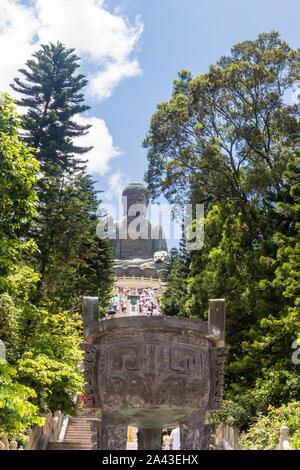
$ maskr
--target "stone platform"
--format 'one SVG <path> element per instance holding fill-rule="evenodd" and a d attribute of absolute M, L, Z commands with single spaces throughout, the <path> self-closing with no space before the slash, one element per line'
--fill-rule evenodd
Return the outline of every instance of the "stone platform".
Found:
<path fill-rule="evenodd" d="M 122 277 L 115 277 L 115 280 L 114 285 L 119 288 L 139 289 L 142 288 L 159 289 L 163 289 L 165 284 L 164 283 L 164 282 L 159 279 L 142 277 L 133 277 L 135 276 L 129 277 L 124 276 Z"/>

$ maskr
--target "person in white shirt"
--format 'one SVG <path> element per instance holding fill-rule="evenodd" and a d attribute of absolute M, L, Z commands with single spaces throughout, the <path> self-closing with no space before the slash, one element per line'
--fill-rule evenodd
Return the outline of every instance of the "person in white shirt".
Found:
<path fill-rule="evenodd" d="M 172 429 L 170 436 L 170 440 L 169 442 L 172 446 L 172 450 L 180 450 L 180 429 L 179 427 Z"/>

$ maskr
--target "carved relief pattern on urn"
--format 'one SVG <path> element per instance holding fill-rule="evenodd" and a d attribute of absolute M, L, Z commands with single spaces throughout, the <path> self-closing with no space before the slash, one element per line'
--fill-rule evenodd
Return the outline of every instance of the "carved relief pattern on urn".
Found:
<path fill-rule="evenodd" d="M 187 338 L 183 341 L 176 341 L 175 335 L 166 336 L 158 332 L 151 334 L 145 334 L 135 337 L 131 336 L 131 342 L 118 336 L 119 342 L 115 341 L 113 337 L 104 341 L 102 345 L 92 346 L 92 352 L 88 352 L 85 364 L 89 364 L 91 356 L 96 358 L 96 367 L 88 370 L 89 382 L 87 386 L 87 395 L 94 394 L 100 398 L 101 407 L 116 407 L 124 405 L 145 404 L 163 404 L 182 405 L 183 401 L 187 405 L 199 408 L 205 408 L 208 403 L 210 388 L 210 374 L 208 341 L 202 338 L 201 345 L 205 348 L 200 348 Z M 91 372 L 95 379 L 91 381 Z M 137 339 L 141 341 L 132 341 Z"/>

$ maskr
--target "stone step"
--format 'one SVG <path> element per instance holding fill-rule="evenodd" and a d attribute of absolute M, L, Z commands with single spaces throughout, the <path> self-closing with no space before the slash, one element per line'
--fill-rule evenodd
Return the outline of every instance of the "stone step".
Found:
<path fill-rule="evenodd" d="M 82 434 L 87 435 L 92 435 L 93 433 L 89 430 L 69 430 L 71 431 L 67 431 L 65 435 L 74 434 L 78 435 Z"/>
<path fill-rule="evenodd" d="M 72 424 L 68 425 L 68 428 L 85 429 L 91 429 L 91 425 L 90 424 L 84 425 L 86 424 L 76 423 L 70 423 Z"/>
<path fill-rule="evenodd" d="M 73 427 L 77 429 L 77 428 L 90 429 L 91 429 L 91 423 L 87 424 L 77 423 L 70 423 L 69 425 L 68 423 L 68 428 L 73 428 Z"/>
<path fill-rule="evenodd" d="M 92 436 L 93 434 L 93 433 L 85 431 L 86 432 L 82 432 L 75 430 L 77 431 L 66 432 L 65 436 L 67 436 L 65 437 L 74 435 L 79 436 L 86 436 L 84 437 Z"/>
<path fill-rule="evenodd" d="M 66 439 L 65 437 L 64 442 L 77 441 L 91 442 L 91 436 L 66 436 Z"/>
<path fill-rule="evenodd" d="M 87 435 L 91 436 L 93 433 L 91 431 L 83 430 L 85 431 L 81 430 L 82 431 L 78 430 L 70 430 L 65 433 L 65 436 L 72 435 L 82 435 L 89 436 Z"/>
<path fill-rule="evenodd" d="M 91 450 L 92 446 L 91 444 L 80 444 L 75 442 L 71 443 L 73 442 L 67 443 L 64 442 L 60 443 L 49 443 L 48 446 L 47 450 Z"/>
<path fill-rule="evenodd" d="M 49 442 L 47 449 L 50 450 L 92 450 L 92 440 L 93 432 L 91 429 L 91 425 L 94 420 L 98 421 L 98 418 L 90 418 L 78 416 L 79 417 L 70 417 L 67 428 L 64 438 L 64 442 Z"/>
<path fill-rule="evenodd" d="M 72 426 L 83 426 L 88 427 L 93 423 L 91 422 L 83 422 L 77 421 L 75 422 L 69 422 L 69 425 Z"/>
<path fill-rule="evenodd" d="M 90 417 L 84 416 L 73 416 L 69 418 L 69 421 L 74 421 L 87 422 L 95 420 L 97 420 L 99 419 L 93 416 L 93 417 L 88 416 Z"/>
<path fill-rule="evenodd" d="M 72 426 L 77 426 L 82 427 L 80 426 L 85 427 L 90 427 L 92 423 L 87 423 L 75 422 L 71 422 L 67 425 Z"/>
<path fill-rule="evenodd" d="M 91 432 L 91 428 L 89 427 L 76 426 L 72 426 L 69 428 L 68 426 L 67 432 L 70 431 L 78 431 Z"/>
<path fill-rule="evenodd" d="M 70 417 L 69 420 L 71 422 L 89 422 L 94 420 L 98 418 L 94 418 L 78 417 Z"/>
<path fill-rule="evenodd" d="M 77 442 L 82 443 L 80 442 L 85 443 L 91 443 L 91 438 L 87 438 L 77 437 L 77 438 L 73 436 L 73 437 L 65 439 L 63 442 Z"/>
<path fill-rule="evenodd" d="M 86 432 L 92 432 L 90 428 L 91 427 L 85 427 L 87 428 L 83 427 L 75 426 L 73 427 L 68 427 L 67 432 L 69 431 Z"/>
<path fill-rule="evenodd" d="M 49 446 L 47 450 L 92 450 L 92 446 L 84 445 L 73 444 L 69 446 L 64 445 L 58 446 Z"/>
<path fill-rule="evenodd" d="M 81 451 L 79 450 L 88 451 L 93 450 L 91 447 L 87 446 L 81 446 L 76 445 L 68 447 L 61 446 L 63 447 L 50 447 L 46 450 L 53 451 L 76 451 L 74 450 Z"/>

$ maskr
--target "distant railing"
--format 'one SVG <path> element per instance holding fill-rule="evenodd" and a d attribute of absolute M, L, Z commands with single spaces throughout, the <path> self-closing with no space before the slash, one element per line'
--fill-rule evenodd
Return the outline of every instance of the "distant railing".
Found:
<path fill-rule="evenodd" d="M 128 276 L 122 275 L 124 276 L 115 276 L 115 281 L 120 281 L 129 280 L 142 282 L 140 281 L 154 281 L 162 285 L 165 285 L 165 282 L 164 282 L 160 279 L 152 277 L 136 276 Z"/>
<path fill-rule="evenodd" d="M 216 436 L 216 440 L 217 448 L 224 450 L 243 450 L 242 446 L 239 445 L 239 441 L 240 437 L 238 430 L 230 427 L 222 423 L 217 428 Z M 280 434 L 278 446 L 277 445 L 277 450 L 290 450 L 290 443 L 289 430 L 287 424 L 283 423 L 280 429 Z"/>

